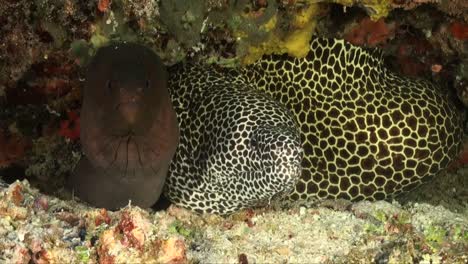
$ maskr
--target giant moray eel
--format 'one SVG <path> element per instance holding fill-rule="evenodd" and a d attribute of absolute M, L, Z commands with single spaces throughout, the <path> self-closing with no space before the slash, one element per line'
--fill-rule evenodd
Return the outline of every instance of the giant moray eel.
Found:
<path fill-rule="evenodd" d="M 149 49 L 136 44 L 113 44 L 99 50 L 88 67 L 83 96 L 83 103 L 81 113 L 81 144 L 85 155 L 79 163 L 69 180 L 68 184 L 77 196 L 95 206 L 116 209 L 126 205 L 130 202 L 141 207 L 149 207 L 157 201 L 162 191 L 170 162 L 174 154 L 178 142 L 179 132 L 176 117 L 167 88 L 167 72 L 159 58 Z"/>
<path fill-rule="evenodd" d="M 215 68 L 203 69 L 192 67 L 173 70 L 169 83 L 172 99 L 181 124 L 181 141 L 174 161 L 171 165 L 166 194 L 176 204 L 202 212 L 229 213 L 236 209 L 253 205 L 252 201 L 264 196 L 264 190 L 277 185 L 277 192 L 292 178 L 281 172 L 295 172 L 290 165 L 279 171 L 272 161 L 272 155 L 255 154 L 258 137 L 248 125 L 240 124 L 238 120 L 258 122 L 281 106 L 272 103 L 264 104 L 255 99 L 241 99 L 236 97 L 260 91 L 272 97 L 292 111 L 300 127 L 301 141 L 305 157 L 302 161 L 302 174 L 293 191 L 289 192 L 289 201 L 300 201 L 306 204 L 325 198 L 343 198 L 356 201 L 366 199 L 371 200 L 384 199 L 415 187 L 448 166 L 458 153 L 461 145 L 462 131 L 462 116 L 445 93 L 436 86 L 426 81 L 399 76 L 386 69 L 379 50 L 367 50 L 335 39 L 315 38 L 311 41 L 309 55 L 304 58 L 293 58 L 286 55 L 274 55 L 266 56 L 251 66 L 235 71 Z M 279 118 L 271 126 L 275 128 L 280 127 L 284 134 L 293 123 Z M 286 151 L 276 153 L 290 160 L 294 160 Z M 277 130 L 265 128 L 261 132 L 267 135 Z M 253 173 L 231 173 L 228 178 L 225 173 L 240 171 L 253 171 Z M 195 94 L 192 90 L 207 90 Z"/>

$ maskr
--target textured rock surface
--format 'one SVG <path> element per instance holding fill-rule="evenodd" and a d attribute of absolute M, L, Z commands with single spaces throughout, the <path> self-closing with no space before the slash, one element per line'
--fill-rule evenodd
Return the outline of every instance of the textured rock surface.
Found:
<path fill-rule="evenodd" d="M 2 188 L 0 194 L 0 262 L 28 263 L 28 260 L 71 263 L 79 262 L 100 263 L 138 262 L 177 263 L 235 263 L 246 260 L 250 263 L 344 263 L 381 262 L 398 263 L 418 262 L 423 263 L 465 263 L 468 259 L 468 206 L 466 196 L 457 196 L 463 200 L 449 198 L 452 191 L 436 185 L 430 187 L 432 193 L 437 194 L 439 198 L 450 203 L 450 207 L 422 202 L 405 204 L 382 202 L 362 202 L 351 205 L 346 209 L 338 210 L 322 207 L 306 209 L 302 207 L 283 210 L 275 208 L 242 211 L 227 218 L 211 215 L 199 215 L 173 206 L 164 212 L 147 212 L 130 205 L 117 213 L 89 207 L 74 201 L 66 201 L 43 195 L 24 181 Z M 459 183 L 466 184 L 468 171 L 464 170 L 457 175 L 447 175 L 458 179 Z"/>

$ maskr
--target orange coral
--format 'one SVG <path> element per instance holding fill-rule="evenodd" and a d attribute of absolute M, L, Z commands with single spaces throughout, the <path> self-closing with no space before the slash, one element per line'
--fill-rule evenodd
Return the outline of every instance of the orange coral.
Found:
<path fill-rule="evenodd" d="M 111 1 L 109 0 L 99 0 L 98 5 L 98 10 L 103 13 L 108 11 L 110 7 Z"/>
<path fill-rule="evenodd" d="M 450 31 L 454 37 L 460 40 L 468 40 L 468 24 L 457 22 L 453 22 L 450 26 Z"/>
<path fill-rule="evenodd" d="M 71 111 L 67 112 L 68 119 L 64 120 L 61 121 L 60 126 L 59 134 L 64 137 L 74 140 L 78 139 L 80 136 L 80 121 L 79 117 L 75 111 Z"/>
<path fill-rule="evenodd" d="M 6 191 L 5 195 L 3 197 L 0 201 L 0 218 L 7 216 L 15 220 L 23 220 L 27 218 L 29 213 L 27 209 L 25 208 L 23 203 L 25 202 L 24 195 L 24 185 L 20 182 L 16 182 L 11 184 Z"/>
<path fill-rule="evenodd" d="M 399 44 L 397 52 L 397 61 L 403 74 L 413 76 L 418 76 L 422 74 L 426 71 L 432 71 L 433 62 L 434 58 L 431 57 L 432 47 L 427 40 L 422 40 L 417 38 L 413 38 L 407 37 L 403 42 Z"/>
<path fill-rule="evenodd" d="M 153 226 L 150 221 L 148 213 L 136 207 L 121 211 L 120 218 L 114 227 L 104 231 L 99 239 L 99 245 L 97 251 L 99 258 L 99 262 L 108 264 L 125 262 L 129 256 L 138 259 L 137 263 L 144 263 L 148 261 L 148 258 L 159 263 L 170 263 L 174 264 L 187 263 L 186 246 L 183 239 L 175 238 L 162 239 L 152 236 L 153 232 Z"/>
<path fill-rule="evenodd" d="M 386 42 L 388 38 L 392 37 L 394 33 L 394 26 L 392 25 L 386 24 L 383 18 L 373 22 L 370 18 L 366 17 L 359 22 L 359 24 L 352 28 L 344 37 L 345 40 L 355 45 L 364 46 L 362 45 L 373 47 Z"/>
<path fill-rule="evenodd" d="M 108 214 L 107 210 L 104 208 L 102 208 L 99 213 L 96 217 L 95 220 L 95 225 L 98 226 L 102 224 L 102 223 L 106 223 L 108 226 L 111 222 L 111 219 Z"/>
<path fill-rule="evenodd" d="M 124 211 L 122 215 L 119 223 L 117 227 L 115 228 L 117 229 L 119 233 L 123 234 L 122 244 L 125 245 L 139 249 L 142 249 L 144 242 L 144 234 L 141 232 L 136 232 L 135 228 L 136 228 L 134 221 L 130 215 L 128 211 Z"/>
<path fill-rule="evenodd" d="M 170 239 L 162 241 L 161 249 L 158 260 L 159 263 L 163 263 L 178 264 L 187 263 L 186 251 L 186 247 L 184 242 L 182 240 L 174 238 L 168 238 Z"/>
<path fill-rule="evenodd" d="M 443 66 L 439 64 L 433 64 L 431 67 L 431 71 L 434 73 L 440 73 L 443 68 Z"/>
<path fill-rule="evenodd" d="M 21 185 L 15 185 L 11 193 L 11 199 L 16 206 L 20 206 L 24 199 L 24 197 L 22 193 L 23 191 L 23 189 Z"/>
<path fill-rule="evenodd" d="M 11 261 L 13 262 L 11 263 L 16 263 L 20 264 L 25 263 L 31 263 L 31 256 L 29 252 L 28 248 L 22 246 L 16 245 L 14 249 L 15 255 L 14 253 L 14 257 Z"/>
<path fill-rule="evenodd" d="M 97 249 L 97 253 L 99 258 L 99 263 L 102 264 L 112 264 L 116 263 L 115 258 L 115 257 L 112 253 L 112 249 L 116 248 L 117 242 L 116 237 L 117 237 L 113 230 L 106 230 L 101 234 L 99 245 Z"/>

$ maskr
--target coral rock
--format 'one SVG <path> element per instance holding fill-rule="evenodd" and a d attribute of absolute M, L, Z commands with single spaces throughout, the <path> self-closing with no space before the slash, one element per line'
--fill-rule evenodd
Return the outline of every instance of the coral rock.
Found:
<path fill-rule="evenodd" d="M 110 224 L 111 220 L 106 209 L 104 209 L 104 208 L 100 210 L 98 215 L 96 217 L 94 221 L 96 226 L 98 226 L 104 223 L 108 225 Z"/>
<path fill-rule="evenodd" d="M 0 129 L 0 168 L 7 167 L 23 158 L 27 149 L 30 144 L 26 139 L 18 135 L 6 136 L 6 132 Z"/>
<path fill-rule="evenodd" d="M 111 2 L 110 0 L 100 0 L 98 3 L 98 10 L 101 12 L 107 12 L 109 10 Z"/>
<path fill-rule="evenodd" d="M 122 244 L 139 249 L 142 249 L 145 243 L 150 231 L 151 224 L 148 220 L 148 218 L 138 211 L 133 210 L 131 211 L 124 211 L 120 221 L 116 228 L 119 233 L 123 234 Z"/>
<path fill-rule="evenodd" d="M 373 21 L 369 18 L 365 18 L 360 21 L 358 25 L 353 28 L 346 34 L 344 38 L 349 42 L 355 45 L 375 47 L 379 44 L 385 43 L 388 39 L 392 37 L 394 33 L 394 25 L 387 25 L 382 18 L 376 21 Z"/>
<path fill-rule="evenodd" d="M 15 257 L 11 261 L 16 264 L 26 264 L 30 263 L 31 259 L 31 257 L 27 248 L 20 246 L 16 246 L 14 251 L 15 251 L 14 255 Z"/>
<path fill-rule="evenodd" d="M 74 111 L 71 111 L 67 112 L 68 119 L 61 121 L 60 126 L 59 134 L 64 137 L 68 138 L 72 140 L 77 140 L 80 136 L 80 120 L 78 115 Z"/>
<path fill-rule="evenodd" d="M 457 22 L 453 22 L 450 26 L 450 31 L 454 37 L 460 40 L 468 40 L 468 24 Z"/>
<path fill-rule="evenodd" d="M 182 263 L 187 263 L 186 250 L 185 244 L 182 240 L 174 238 L 170 238 L 170 239 L 163 241 L 161 246 L 161 250 L 159 254 L 158 262 L 163 263 L 177 264 Z"/>

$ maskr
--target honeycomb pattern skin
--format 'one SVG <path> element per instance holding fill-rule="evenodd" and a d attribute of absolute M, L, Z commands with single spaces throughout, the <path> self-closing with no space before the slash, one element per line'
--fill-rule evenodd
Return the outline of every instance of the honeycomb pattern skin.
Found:
<path fill-rule="evenodd" d="M 300 127 L 302 144 L 305 157 L 302 162 L 302 175 L 293 192 L 289 195 L 290 201 L 302 201 L 307 203 L 326 198 L 342 198 L 352 200 L 380 200 L 410 190 L 424 182 L 448 166 L 458 153 L 462 142 L 462 116 L 444 92 L 429 82 L 396 75 L 385 68 L 380 50 L 366 50 L 338 40 L 321 38 L 314 38 L 311 42 L 309 55 L 303 59 L 274 55 L 266 56 L 253 65 L 243 69 L 243 73 L 251 83 L 260 90 L 265 92 L 283 104 L 293 112 Z"/>
<path fill-rule="evenodd" d="M 178 65 L 168 69 L 171 76 L 169 80 L 169 89 L 180 128 L 180 141 L 169 169 L 169 173 L 165 186 L 165 194 L 174 204 L 203 213 L 229 214 L 240 209 L 266 205 L 273 199 L 283 197 L 292 192 L 301 174 L 302 148 L 300 138 L 300 130 L 291 111 L 262 92 L 249 85 L 239 72 L 227 70 L 218 71 L 214 68 L 198 65 Z"/>

